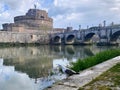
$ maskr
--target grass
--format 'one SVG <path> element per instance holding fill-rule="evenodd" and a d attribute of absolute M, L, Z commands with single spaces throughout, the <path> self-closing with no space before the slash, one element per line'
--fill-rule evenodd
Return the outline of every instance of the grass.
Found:
<path fill-rule="evenodd" d="M 117 64 L 113 67 L 107 71 L 105 72 L 101 75 L 86 85 L 78 89 L 81 90 L 118 90 L 119 87 L 119 90 L 120 90 L 120 63 Z"/>
<path fill-rule="evenodd" d="M 88 68 L 98 64 L 110 59 L 120 55 L 120 49 L 110 49 L 112 50 L 107 50 L 99 53 L 94 56 L 89 57 L 84 59 L 80 59 L 76 61 L 78 62 L 73 62 L 71 63 L 71 67 L 70 68 L 77 72 L 79 72 L 80 71 Z"/>

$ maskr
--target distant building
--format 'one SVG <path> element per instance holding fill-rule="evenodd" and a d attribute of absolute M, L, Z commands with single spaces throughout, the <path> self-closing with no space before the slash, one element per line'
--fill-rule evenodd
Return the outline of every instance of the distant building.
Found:
<path fill-rule="evenodd" d="M 67 29 L 61 28 L 54 28 L 53 31 L 53 33 L 62 33 Z"/>
<path fill-rule="evenodd" d="M 64 28 L 55 28 L 53 29 L 53 33 L 60 33 L 69 32 L 73 30 L 73 28 L 71 27 L 67 27 L 66 29 Z"/>
<path fill-rule="evenodd" d="M 29 32 L 34 31 L 32 32 L 39 31 L 43 31 L 41 32 L 46 31 L 54 30 L 53 29 L 53 19 L 49 17 L 48 18 L 48 13 L 46 11 L 37 9 L 29 9 L 27 13 L 25 14 L 27 15 L 19 16 L 14 17 L 14 23 L 7 23 L 3 24 L 3 30 L 6 31 L 21 32 Z"/>

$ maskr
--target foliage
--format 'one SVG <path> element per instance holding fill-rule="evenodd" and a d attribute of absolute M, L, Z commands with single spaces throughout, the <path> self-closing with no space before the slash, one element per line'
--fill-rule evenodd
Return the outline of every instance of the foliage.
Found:
<path fill-rule="evenodd" d="M 76 70 L 74 71 L 78 72 L 82 70 L 86 69 L 95 65 L 103 62 L 110 59 L 120 55 L 120 49 L 109 49 L 111 50 L 107 50 L 99 53 L 94 56 L 89 57 L 84 59 L 78 59 L 77 62 L 72 62 L 71 65 L 72 63 L 71 68 L 71 69 Z"/>

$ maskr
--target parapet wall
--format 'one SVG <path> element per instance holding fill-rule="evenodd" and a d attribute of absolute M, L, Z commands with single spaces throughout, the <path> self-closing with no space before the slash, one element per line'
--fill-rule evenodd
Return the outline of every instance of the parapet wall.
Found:
<path fill-rule="evenodd" d="M 28 33 L 23 32 L 25 33 L 18 32 L 14 32 L 4 31 L 0 31 L 0 43 L 35 43 L 44 44 L 48 44 L 49 42 L 49 38 L 48 34 L 33 33 L 30 33 L 26 32 Z"/>

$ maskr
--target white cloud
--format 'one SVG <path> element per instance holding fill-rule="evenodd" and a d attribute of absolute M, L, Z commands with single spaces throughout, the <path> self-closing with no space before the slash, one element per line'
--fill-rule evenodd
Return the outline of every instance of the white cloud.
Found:
<path fill-rule="evenodd" d="M 55 15 L 53 14 L 55 17 L 56 19 L 55 19 L 55 23 L 57 23 L 58 22 L 56 17 L 57 16 L 62 15 L 64 16 L 64 20 L 59 21 L 59 23 L 61 22 L 61 25 L 63 21 L 67 21 L 65 22 L 69 23 L 71 19 L 71 22 L 74 22 L 74 27 L 79 26 L 77 25 L 82 24 L 83 27 L 86 27 L 88 25 L 90 26 L 95 25 L 99 25 L 97 24 L 102 23 L 103 20 L 107 20 L 108 23 L 111 23 L 113 21 L 117 23 L 120 23 L 119 20 L 120 14 L 119 9 L 120 11 L 120 0 L 113 0 L 115 1 L 111 0 L 71 0 L 73 1 L 65 0 L 54 0 L 54 7 L 57 9 L 56 12 L 54 10 Z M 54 24 L 56 25 L 58 24 Z M 80 19 L 81 18 L 83 19 Z"/>
<path fill-rule="evenodd" d="M 30 78 L 29 78 L 27 74 L 23 73 L 19 74 L 21 73 L 15 72 L 15 71 L 13 66 L 2 66 L 1 64 L 1 69 L 2 71 L 0 79 L 0 90 L 22 90 L 20 89 L 25 90 L 34 90 L 34 85 Z"/>
<path fill-rule="evenodd" d="M 79 13 L 67 13 L 69 14 L 62 15 L 58 15 L 53 17 L 54 19 L 54 26 L 57 27 L 61 27 L 62 29 L 62 27 L 66 28 L 68 26 L 73 26 L 78 27 L 79 23 L 78 22 L 82 20 L 83 16 L 83 14 Z M 76 23 L 77 23 L 77 24 L 76 25 Z"/>
<path fill-rule="evenodd" d="M 2 24 L 4 23 L 8 23 L 13 22 L 14 17 L 20 15 L 24 15 L 27 11 L 28 9 L 33 8 L 34 8 L 34 4 L 38 5 L 37 6 L 37 8 L 42 8 L 39 2 L 37 1 L 39 0 L 1 0 L 0 3 L 0 28 L 2 28 Z"/>
<path fill-rule="evenodd" d="M 80 18 L 82 18 L 82 14 L 80 13 L 70 13 L 72 14 L 68 14 L 66 19 L 69 20 L 76 20 Z"/>
<path fill-rule="evenodd" d="M 84 5 L 88 3 L 89 3 L 90 0 L 80 0 L 82 1 L 78 0 L 70 0 L 72 1 L 68 0 L 54 0 L 54 5 L 57 7 L 70 8 L 76 8 L 82 6 L 80 5 Z"/>
<path fill-rule="evenodd" d="M 4 12 L 0 14 L 0 16 L 4 16 L 4 19 L 6 19 L 11 16 L 10 15 L 8 12 Z"/>
<path fill-rule="evenodd" d="M 69 25 L 69 23 L 74 23 L 72 24 L 74 28 L 78 28 L 79 24 L 80 24 L 84 27 L 88 26 L 87 25 L 91 26 L 92 25 L 97 25 L 104 20 L 108 20 L 106 21 L 109 22 L 109 23 L 113 21 L 117 23 L 120 23 L 119 21 L 120 14 L 119 9 L 120 11 L 120 0 L 70 0 L 50 0 L 46 1 L 42 0 L 1 0 L 0 5 L 0 24 L 2 24 L 2 22 L 12 22 L 14 16 L 23 15 L 27 12 L 27 10 L 34 7 L 34 4 L 36 4 L 38 9 L 43 9 L 47 10 L 49 15 L 54 18 L 54 27 L 65 27 Z M 6 4 L 8 8 L 9 6 L 9 10 L 5 11 L 5 6 Z M 5 17 L 4 18 L 4 13 L 7 16 Z"/>
<path fill-rule="evenodd" d="M 111 7 L 113 8 L 109 8 L 111 9 L 109 10 L 116 11 L 120 10 L 120 8 L 116 7 Z"/>

